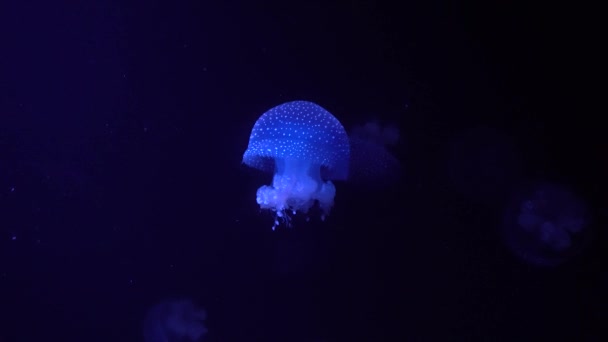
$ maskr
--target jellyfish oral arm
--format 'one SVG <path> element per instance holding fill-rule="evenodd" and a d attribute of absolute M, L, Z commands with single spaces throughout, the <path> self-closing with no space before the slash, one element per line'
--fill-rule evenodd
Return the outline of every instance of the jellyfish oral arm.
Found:
<path fill-rule="evenodd" d="M 280 158 L 276 158 L 276 172 L 273 178 L 272 186 L 263 186 L 258 189 L 256 199 L 262 209 L 270 209 L 277 212 L 278 218 L 285 218 L 286 211 L 307 213 L 317 200 L 325 215 L 328 214 L 333 204 L 335 193 L 335 188 L 331 182 L 323 182 L 320 176 L 320 166 L 304 161 L 292 159 Z"/>

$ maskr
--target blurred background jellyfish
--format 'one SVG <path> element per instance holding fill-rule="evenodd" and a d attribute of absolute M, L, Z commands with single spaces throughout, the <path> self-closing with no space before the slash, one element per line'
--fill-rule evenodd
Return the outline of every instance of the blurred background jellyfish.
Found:
<path fill-rule="evenodd" d="M 385 146 L 392 146 L 397 144 L 399 140 L 399 130 L 397 126 L 393 125 L 388 125 L 382 126 L 376 121 L 370 121 L 363 125 L 356 125 L 351 131 L 350 139 L 355 138 L 375 143 L 375 144 Z"/>
<path fill-rule="evenodd" d="M 322 220 L 328 214 L 333 205 L 336 190 L 331 180 L 346 180 L 348 176 L 350 149 L 349 139 L 341 123 L 329 112 L 317 104 L 306 101 L 291 101 L 272 108 L 263 114 L 255 123 L 251 133 L 248 146 L 243 156 L 243 163 L 253 168 L 274 173 L 272 185 L 260 187 L 257 191 L 256 200 L 262 209 L 270 209 L 276 213 L 273 229 L 278 226 L 281 220 L 289 224 L 289 211 L 293 214 L 299 212 L 306 213 L 317 202 L 322 212 Z"/>
<path fill-rule="evenodd" d="M 145 317 L 143 326 L 144 342 L 168 342 L 177 341 L 184 342 L 188 341 L 192 342 L 197 341 L 201 341 L 208 331 L 204 324 L 207 315 L 205 310 L 197 307 L 192 301 L 184 299 L 163 301 L 149 309 Z"/>
<path fill-rule="evenodd" d="M 564 187 L 549 183 L 540 183 L 532 186 L 516 196 L 511 205 L 507 208 L 503 230 L 503 237 L 508 248 L 519 258 L 525 262 L 537 266 L 556 266 L 582 251 L 588 240 L 589 227 L 588 210 L 584 202 Z"/>
<path fill-rule="evenodd" d="M 462 131 L 454 137 L 450 143 L 450 148 L 448 154 L 448 179 L 453 187 L 460 195 L 472 200 L 483 202 L 504 199 L 511 185 L 517 182 L 521 169 L 521 164 L 515 143 L 509 136 L 496 129 L 485 126 L 476 126 Z"/>
<path fill-rule="evenodd" d="M 349 182 L 361 186 L 377 188 L 384 188 L 393 184 L 400 178 L 401 168 L 399 161 L 391 152 L 389 148 L 396 145 L 399 140 L 399 129 L 393 125 L 389 125 L 383 126 L 376 122 L 372 121 L 365 124 L 353 127 L 349 136 L 351 147 L 351 155 L 349 173 Z"/>

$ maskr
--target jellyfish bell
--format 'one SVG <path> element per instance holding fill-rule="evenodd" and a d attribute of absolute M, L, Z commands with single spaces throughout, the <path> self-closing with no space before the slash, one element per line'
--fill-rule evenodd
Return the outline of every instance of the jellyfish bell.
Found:
<path fill-rule="evenodd" d="M 182 300 L 170 303 L 172 315 L 168 316 L 167 321 L 167 326 L 171 328 L 175 333 L 182 336 L 186 336 L 193 340 L 197 340 L 208 331 L 202 323 L 207 317 L 206 311 L 195 306 L 191 301 L 185 300 Z"/>
<path fill-rule="evenodd" d="M 400 138 L 400 133 L 399 128 L 395 125 L 390 124 L 383 127 L 382 131 L 383 143 L 386 145 L 395 145 L 399 142 Z"/>
<path fill-rule="evenodd" d="M 177 299 L 175 300 L 165 300 L 155 305 L 149 309 L 144 320 L 143 332 L 145 342 L 152 342 L 189 341 L 193 342 L 200 341 L 206 335 L 208 331 L 204 323 L 207 317 L 206 311 L 198 307 L 191 301 L 187 299 Z"/>
<path fill-rule="evenodd" d="M 373 120 L 361 125 L 357 125 L 353 127 L 350 134 L 350 139 L 355 138 L 374 143 L 378 145 L 388 146 L 397 144 L 399 140 L 399 128 L 393 124 L 382 125 L 377 121 Z"/>
<path fill-rule="evenodd" d="M 398 142 L 399 136 L 399 131 L 397 127 L 393 125 L 387 125 L 383 126 L 376 122 L 372 121 L 365 124 L 353 127 L 349 136 L 351 148 L 349 174 L 349 183 L 368 189 L 376 190 L 378 189 L 382 190 L 397 183 L 401 175 L 401 166 L 399 161 L 389 149 L 389 146 L 394 145 Z"/>
<path fill-rule="evenodd" d="M 370 141 L 379 144 L 383 144 L 382 133 L 382 127 L 379 122 L 375 121 L 370 121 L 362 125 L 358 125 L 353 127 L 350 134 L 351 138 L 354 137 L 364 140 Z"/>
<path fill-rule="evenodd" d="M 243 163 L 253 168 L 268 172 L 274 172 L 272 184 L 260 187 L 256 194 L 256 200 L 262 209 L 269 209 L 276 213 L 273 229 L 282 221 L 289 224 L 290 216 L 297 212 L 306 213 L 317 202 L 322 212 L 322 219 L 328 214 L 333 205 L 336 190 L 331 180 L 346 180 L 349 172 L 350 144 L 346 133 L 341 123 L 330 113 L 322 107 L 314 103 L 306 101 L 292 101 L 273 107 L 262 115 L 255 123 L 251 133 L 247 149 L 243 156 Z"/>
<path fill-rule="evenodd" d="M 506 245 L 516 257 L 529 264 L 536 266 L 557 266 L 572 258 L 583 251 L 587 244 L 590 231 L 590 221 L 587 207 L 585 202 L 564 186 L 546 182 L 542 182 L 527 185 L 513 196 L 513 200 L 506 208 L 502 231 L 503 239 Z"/>

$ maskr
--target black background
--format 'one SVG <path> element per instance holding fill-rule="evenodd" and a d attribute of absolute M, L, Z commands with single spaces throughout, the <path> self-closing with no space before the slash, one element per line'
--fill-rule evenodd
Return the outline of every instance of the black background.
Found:
<path fill-rule="evenodd" d="M 139 341 L 144 312 L 157 301 L 173 296 L 190 297 L 208 310 L 209 341 L 444 341 L 599 340 L 606 313 L 605 233 L 606 147 L 600 107 L 590 107 L 594 76 L 591 34 L 584 29 L 594 25 L 578 9 L 525 2 L 344 2 L 93 1 L 81 2 L 4 1 L 0 6 L 0 294 L 0 341 Z M 253 197 L 257 188 L 271 179 L 240 164 L 253 122 L 268 108 L 295 99 L 315 101 L 337 116 L 346 128 L 374 119 L 399 125 L 402 139 L 394 152 L 405 168 L 401 183 L 388 190 L 366 191 L 339 182 L 334 210 L 327 222 L 297 222 L 295 229 L 270 230 L 272 216 L 260 212 Z M 505 200 L 480 203 L 453 190 L 445 172 L 451 138 L 475 125 L 491 126 L 515 138 L 523 165 L 522 178 L 545 179 L 570 185 L 589 202 L 594 221 L 594 241 L 583 255 L 555 269 L 538 269 L 517 261 L 503 245 L 497 233 Z"/>

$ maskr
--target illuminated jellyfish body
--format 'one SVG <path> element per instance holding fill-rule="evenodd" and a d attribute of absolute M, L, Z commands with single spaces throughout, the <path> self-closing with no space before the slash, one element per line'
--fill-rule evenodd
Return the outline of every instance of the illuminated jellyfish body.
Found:
<path fill-rule="evenodd" d="M 514 141 L 507 135 L 494 128 L 483 126 L 476 126 L 462 131 L 451 141 L 447 164 L 448 170 L 448 178 L 451 184 L 460 195 L 472 200 L 483 201 L 502 199 L 506 196 L 511 185 L 516 182 L 520 172 L 520 162 Z"/>
<path fill-rule="evenodd" d="M 382 189 L 394 184 L 400 178 L 401 172 L 401 168 L 399 160 L 390 152 L 389 147 L 397 144 L 399 137 L 399 131 L 397 127 L 392 125 L 382 126 L 375 122 L 369 122 L 364 125 L 353 128 L 349 137 L 351 146 L 351 153 L 349 173 L 349 182 L 356 185 L 368 188 Z"/>
<path fill-rule="evenodd" d="M 197 307 L 192 301 L 184 299 L 163 301 L 149 309 L 144 320 L 143 328 L 144 342 L 172 342 L 201 341 L 208 331 L 204 324 L 207 315 L 205 310 Z"/>
<path fill-rule="evenodd" d="M 263 114 L 255 123 L 251 133 L 248 146 L 243 156 L 243 163 L 257 169 L 274 173 L 272 185 L 259 187 L 255 199 L 262 209 L 269 209 L 276 213 L 273 229 L 280 224 L 280 220 L 289 224 L 289 213 L 301 212 L 306 213 L 315 203 L 319 204 L 323 218 L 328 214 L 333 205 L 336 190 L 331 180 L 346 180 L 348 176 L 350 149 L 348 137 L 341 123 L 329 112 L 317 104 L 306 101 L 291 101 L 272 108 Z"/>
<path fill-rule="evenodd" d="M 515 197 L 505 216 L 503 236 L 506 244 L 513 253 L 524 262 L 537 266 L 555 266 L 560 264 L 580 252 L 586 244 L 589 232 L 588 225 L 587 209 L 584 203 L 571 192 L 560 186 L 548 183 L 542 183 L 533 186 Z"/>

